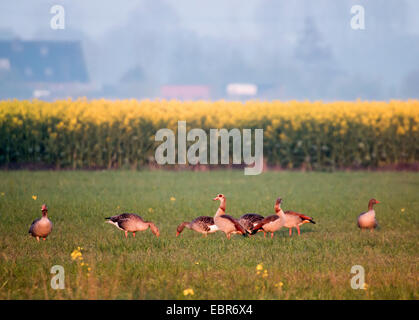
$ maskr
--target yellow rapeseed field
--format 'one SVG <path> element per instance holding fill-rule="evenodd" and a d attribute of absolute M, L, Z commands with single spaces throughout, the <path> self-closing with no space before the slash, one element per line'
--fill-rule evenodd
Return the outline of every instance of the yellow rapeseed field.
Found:
<path fill-rule="evenodd" d="M 169 128 L 176 131 L 178 120 L 186 120 L 188 129 L 199 128 L 206 130 L 213 128 L 264 128 L 264 154 L 268 164 L 291 168 L 306 167 L 315 169 L 328 167 L 333 168 L 358 166 L 372 167 L 403 162 L 410 163 L 419 161 L 418 131 L 419 115 L 419 100 L 379 102 L 371 101 L 337 102 L 322 102 L 276 101 L 268 102 L 254 101 L 244 102 L 216 101 L 212 102 L 202 101 L 185 102 L 158 100 L 154 101 L 146 100 L 69 100 L 50 102 L 9 100 L 0 102 L 0 134 L 2 141 L 0 148 L 0 165 L 8 165 L 14 163 L 39 163 L 63 167 L 83 168 L 94 167 L 138 167 L 153 162 L 154 148 L 154 135 L 159 128 Z"/>

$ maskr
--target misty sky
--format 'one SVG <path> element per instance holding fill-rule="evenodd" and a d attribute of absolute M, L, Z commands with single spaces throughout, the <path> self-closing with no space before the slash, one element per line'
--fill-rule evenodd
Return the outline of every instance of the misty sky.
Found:
<path fill-rule="evenodd" d="M 20 0 L 0 2 L 0 38 L 8 38 L 12 34 L 23 39 L 74 39 L 82 42 L 91 81 L 95 83 L 115 85 L 129 79 L 128 75 L 138 70 L 141 75 L 139 79 L 156 86 L 169 83 L 190 84 L 208 84 L 221 87 L 230 82 L 250 82 L 272 89 L 271 96 L 280 98 L 315 99 L 383 99 L 419 97 L 419 1 L 415 0 L 287 0 L 128 0 L 120 1 L 88 0 L 55 1 L 43 0 Z M 62 4 L 66 11 L 66 30 L 51 30 L 49 9 L 55 4 Z M 350 29 L 351 5 L 362 4 L 365 8 L 366 29 L 361 31 Z"/>

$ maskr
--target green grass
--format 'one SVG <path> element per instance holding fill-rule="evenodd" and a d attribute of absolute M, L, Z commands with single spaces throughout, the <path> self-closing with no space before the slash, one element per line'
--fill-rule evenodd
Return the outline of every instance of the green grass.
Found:
<path fill-rule="evenodd" d="M 418 299 L 418 252 L 419 173 L 350 172 L 328 173 L 268 172 L 258 176 L 244 176 L 242 171 L 182 172 L 166 172 L 158 171 L 142 172 L 120 171 L 86 172 L 68 171 L 54 172 L 2 171 L 0 175 L 0 299 Z M 262 234 L 249 238 L 234 235 L 230 241 L 220 232 L 205 237 L 186 229 L 180 238 L 175 237 L 177 224 L 200 215 L 213 215 L 219 204 L 211 199 L 218 193 L 224 193 L 227 198 L 227 212 L 236 217 L 247 212 L 257 212 L 264 215 L 272 215 L 275 198 L 280 196 L 284 199 L 283 208 L 295 210 L 314 217 L 317 225 L 304 224 L 300 238 L 296 234 L 290 239 L 286 229 L 277 232 L 274 239 L 264 239 Z M 104 217 L 124 212 L 135 212 L 157 224 L 161 233 L 158 239 L 149 231 L 137 233 L 137 238 L 125 239 L 122 231 L 104 222 Z M 47 241 L 38 243 L 26 233 L 32 220 L 40 216 L 41 203 L 47 203 L 54 229 Z M 383 202 L 375 207 L 380 228 L 373 233 L 361 233 L 356 224 L 356 216 L 366 209 L 368 200 L 373 197 Z M 367 290 L 353 290 L 350 285 L 352 265 L 362 265 L 366 272 Z M 66 288 L 61 290 L 50 289 L 50 267 L 61 264 L 65 269 Z M 71 259 L 70 254 L 78 246 L 82 247 L 84 260 L 92 268 L 89 277 L 86 268 Z M 256 267 L 260 262 L 268 272 L 267 278 L 257 274 Z M 194 296 L 183 296 L 183 290 L 189 288 L 194 290 Z M 283 286 L 275 286 L 282 281 Z"/>

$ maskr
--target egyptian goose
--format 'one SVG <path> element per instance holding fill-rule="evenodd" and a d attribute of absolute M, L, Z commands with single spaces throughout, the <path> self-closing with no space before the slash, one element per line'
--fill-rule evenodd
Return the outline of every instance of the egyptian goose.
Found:
<path fill-rule="evenodd" d="M 182 222 L 177 228 L 176 238 L 183 231 L 185 227 L 187 228 L 203 234 L 206 238 L 207 234 L 216 232 L 219 228 L 216 226 L 213 218 L 208 216 L 200 216 L 189 222 Z"/>
<path fill-rule="evenodd" d="M 264 217 L 258 214 L 252 213 L 248 213 L 243 215 L 239 218 L 239 223 L 244 227 L 249 234 L 250 235 L 256 225 L 264 219 Z M 261 231 L 263 230 L 258 230 Z"/>
<path fill-rule="evenodd" d="M 247 236 L 247 232 L 243 227 L 237 220 L 230 216 L 225 214 L 226 206 L 226 199 L 223 194 L 219 194 L 213 199 L 214 201 L 218 200 L 220 201 L 220 205 L 214 217 L 214 221 L 219 230 L 223 231 L 226 235 L 229 240 L 232 233 L 238 233 L 244 235 L 242 236 Z"/>
<path fill-rule="evenodd" d="M 283 213 L 282 209 L 279 207 L 282 201 L 281 197 L 276 200 L 275 206 L 275 210 L 276 214 L 274 215 L 269 216 L 265 218 L 261 221 L 256 224 L 253 229 L 252 234 L 254 234 L 259 231 L 263 231 L 264 233 L 264 237 L 266 237 L 266 233 L 269 232 L 271 233 L 271 238 L 275 237 L 274 236 L 274 232 L 279 230 L 284 224 L 284 220 L 282 215 Z"/>
<path fill-rule="evenodd" d="M 282 226 L 289 228 L 289 235 L 292 236 L 292 228 L 296 228 L 298 232 L 298 235 L 300 235 L 300 225 L 307 223 L 311 223 L 316 224 L 312 217 L 307 216 L 293 211 L 283 211 L 281 207 L 282 199 L 278 198 L 275 204 L 275 209 L 276 215 L 282 220 L 277 222 L 275 216 L 271 216 L 265 219 L 267 223 L 273 224 L 265 227 L 262 223 L 255 227 L 256 230 L 262 227 L 264 227 L 263 229 L 268 232 L 271 232 L 271 239 L 273 235 L 272 231 L 268 231 L 267 228 L 271 228 L 271 230 L 277 230 Z M 274 229 L 277 227 L 278 229 Z"/>
<path fill-rule="evenodd" d="M 42 213 L 42 217 L 37 219 L 33 221 L 30 227 L 29 232 L 33 237 L 37 237 L 36 238 L 39 243 L 39 237 L 46 241 L 46 237 L 51 233 L 53 225 L 51 221 L 48 218 L 48 210 L 47 205 L 43 204 L 41 209 Z"/>
<path fill-rule="evenodd" d="M 289 236 L 293 235 L 292 234 L 292 229 L 293 227 L 297 229 L 298 233 L 299 236 L 300 234 L 300 226 L 306 223 L 309 223 L 316 224 L 312 217 L 307 216 L 303 214 L 292 211 L 285 211 L 284 213 L 280 207 L 275 206 L 275 212 L 279 212 L 280 216 L 285 218 L 284 223 L 284 227 L 289 228 Z"/>
<path fill-rule="evenodd" d="M 105 218 L 107 221 L 105 222 L 115 225 L 119 229 L 125 231 L 125 237 L 128 238 L 128 232 L 132 232 L 134 238 L 137 231 L 144 231 L 150 228 L 153 234 L 159 237 L 159 230 L 153 222 L 144 221 L 141 217 L 135 214 L 131 213 L 124 213 L 122 214 Z"/>
<path fill-rule="evenodd" d="M 369 202 L 368 207 L 368 211 L 366 212 L 361 213 L 358 217 L 357 222 L 358 227 L 362 230 L 366 229 L 370 229 L 371 232 L 378 226 L 377 221 L 375 217 L 375 211 L 373 208 L 374 205 L 380 203 L 378 200 L 374 199 L 370 199 Z"/>

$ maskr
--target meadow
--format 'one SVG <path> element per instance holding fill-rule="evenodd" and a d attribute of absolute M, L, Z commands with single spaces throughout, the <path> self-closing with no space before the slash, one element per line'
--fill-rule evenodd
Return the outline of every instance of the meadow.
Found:
<path fill-rule="evenodd" d="M 242 171 L 175 172 L 166 171 L 0 171 L 0 299 L 419 299 L 418 245 L 419 174 L 404 172 L 266 172 L 258 176 L 244 176 Z M 276 197 L 280 196 L 284 199 L 283 208 L 295 210 L 314 217 L 317 224 L 304 224 L 300 238 L 295 234 L 290 238 L 284 228 L 272 239 L 263 237 L 260 233 L 250 238 L 235 235 L 230 241 L 220 232 L 205 237 L 186 229 L 179 238 L 175 237 L 177 224 L 201 215 L 213 216 L 218 206 L 212 199 L 219 192 L 227 196 L 227 213 L 237 217 L 249 211 L 271 216 Z M 104 217 L 123 212 L 136 212 L 147 220 L 155 222 L 160 229 L 161 234 L 158 239 L 148 230 L 125 239 L 123 232 L 105 222 Z M 42 203 L 46 203 L 55 228 L 47 240 L 39 243 L 28 235 L 28 228 L 32 221 L 40 216 Z M 382 202 L 375 207 L 380 228 L 373 233 L 360 231 L 356 225 L 356 216 L 367 209 L 368 200 L 373 197 Z M 364 289 L 355 290 L 350 287 L 352 265 L 362 265 L 365 269 L 366 284 Z M 65 268 L 65 290 L 52 290 L 50 268 L 59 264 Z"/>

